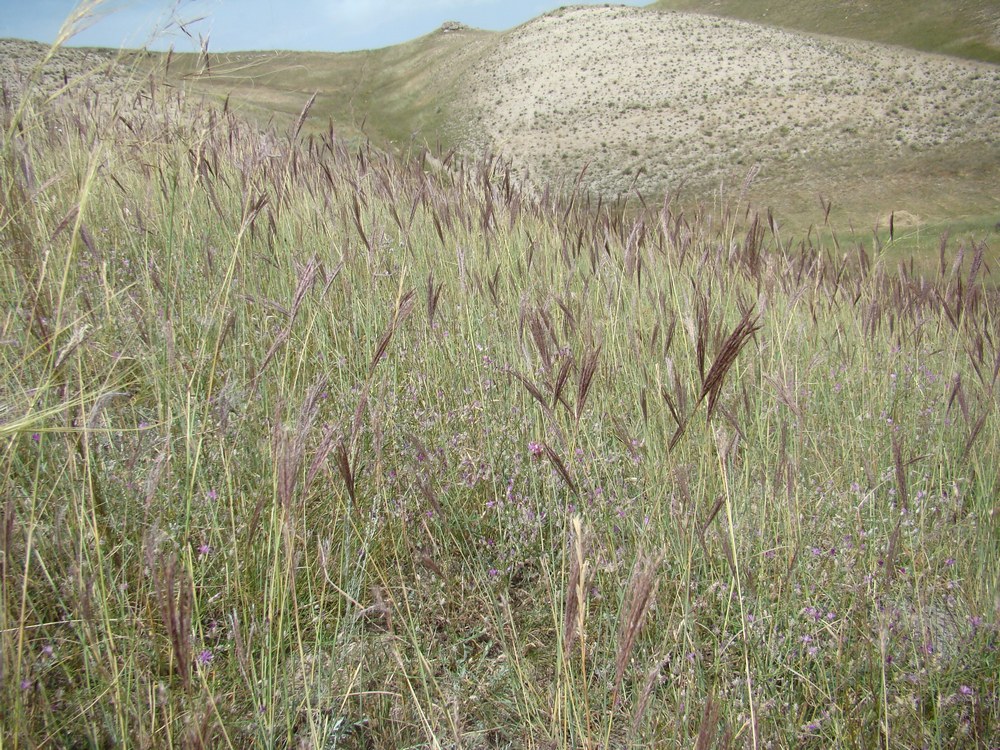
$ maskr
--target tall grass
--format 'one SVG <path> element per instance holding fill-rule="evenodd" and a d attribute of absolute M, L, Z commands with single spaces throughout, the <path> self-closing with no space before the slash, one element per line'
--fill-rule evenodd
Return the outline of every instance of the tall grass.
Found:
<path fill-rule="evenodd" d="M 0 393 L 0 728 L 7 746 L 407 748 L 411 747 L 992 747 L 1000 743 L 998 692 L 997 378 L 1000 367 L 999 300 L 980 247 L 941 247 L 940 273 L 930 278 L 885 265 L 882 248 L 855 239 L 828 246 L 777 238 L 774 224 L 740 204 L 723 211 L 593 205 L 582 194 L 526 193 L 503 163 L 393 157 L 367 147 L 350 151 L 336 135 L 266 132 L 151 83 L 119 94 L 2 98 Z"/>

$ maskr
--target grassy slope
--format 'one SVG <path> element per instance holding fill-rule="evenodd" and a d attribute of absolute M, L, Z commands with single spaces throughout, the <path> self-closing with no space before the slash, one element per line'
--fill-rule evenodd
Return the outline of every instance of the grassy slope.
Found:
<path fill-rule="evenodd" d="M 312 93 L 319 93 L 306 127 L 323 130 L 330 119 L 342 136 L 357 137 L 363 133 L 378 143 L 408 144 L 414 136 L 420 142 L 452 142 L 456 137 L 445 113 L 445 104 L 456 97 L 455 82 L 471 61 L 477 60 L 495 37 L 492 33 L 466 28 L 459 32 L 435 32 L 407 43 L 381 49 L 346 53 L 254 52 L 210 55 L 210 66 L 206 75 L 197 54 L 175 55 L 169 70 L 172 79 L 221 99 L 230 96 L 231 105 L 265 119 L 274 113 L 283 122 L 293 121 Z"/>
<path fill-rule="evenodd" d="M 919 50 L 953 55 L 1000 64 L 1000 11 L 995 0 L 959 0 L 953 3 L 936 0 L 881 0 L 861 3 L 850 0 L 804 0 L 800 2 L 777 3 L 772 0 L 658 0 L 649 7 L 665 10 L 676 10 L 719 15 L 780 26 L 784 28 L 900 45 Z"/>
<path fill-rule="evenodd" d="M 461 76 L 505 40 L 505 36 L 467 29 L 457 34 L 436 32 L 403 45 L 376 50 L 339 54 L 303 53 L 251 53 L 211 55 L 210 75 L 192 75 L 200 69 L 197 55 L 177 55 L 170 66 L 175 79 L 220 99 L 230 95 L 232 105 L 263 122 L 272 118 L 285 125 L 292 123 L 311 94 L 320 92 L 305 128 L 322 131 L 330 120 L 339 135 L 355 140 L 363 135 L 380 144 L 406 149 L 412 144 L 438 144 L 446 149 L 468 143 L 471 133 L 461 107 L 454 111 L 453 103 L 463 101 L 469 85 Z M 886 159 L 876 152 L 844 160 L 836 155 L 800 165 L 794 158 L 782 165 L 769 160 L 752 196 L 759 204 L 773 206 L 789 227 L 802 232 L 817 219 L 817 193 L 823 192 L 835 201 L 834 217 L 846 224 L 850 219 L 870 227 L 876 215 L 902 208 L 932 224 L 961 219 L 976 226 L 980 236 L 995 224 L 996 196 L 991 193 L 993 155 L 973 145 L 903 159 Z M 966 40 L 986 33 L 976 19 L 989 14 L 985 3 L 963 5 L 942 24 L 930 7 L 897 16 L 931 21 L 888 24 L 871 9 L 841 13 L 838 5 L 795 4 L 797 16 L 786 25 L 827 33 L 878 39 L 942 51 L 962 50 L 976 58 Z M 767 22 L 764 3 L 697 3 L 680 0 L 657 5 L 737 15 Z M 613 164 L 643 163 L 623 154 Z M 815 175 L 824 175 L 825 184 L 818 184 Z"/>

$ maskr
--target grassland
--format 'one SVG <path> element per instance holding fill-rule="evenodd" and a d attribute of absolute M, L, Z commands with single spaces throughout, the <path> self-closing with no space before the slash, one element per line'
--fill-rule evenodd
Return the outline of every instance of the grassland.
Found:
<path fill-rule="evenodd" d="M 306 125 L 309 131 L 322 131 L 332 124 L 339 135 L 354 141 L 368 138 L 382 145 L 402 149 L 440 143 L 450 145 L 460 141 L 461 126 L 449 120 L 447 103 L 461 96 L 457 83 L 468 66 L 480 58 L 495 36 L 489 32 L 452 25 L 410 42 L 381 49 L 344 53 L 252 52 L 208 55 L 208 62 L 198 54 L 175 55 L 167 74 L 172 81 L 206 94 L 219 102 L 227 100 L 244 115 L 263 123 L 274 116 L 283 125 L 295 120 L 306 100 L 318 94 Z"/>
<path fill-rule="evenodd" d="M 161 85 L 95 91 L 82 78 L 71 90 L 37 97 L 27 85 L 6 87 L 0 105 L 0 730 L 4 747 L 533 748 L 732 747 L 994 748 L 1000 742 L 998 497 L 1000 306 L 985 243 L 943 242 L 929 272 L 897 261 L 867 234 L 795 238 L 742 203 L 682 212 L 669 203 L 627 207 L 525 186 L 497 158 L 443 169 L 291 125 L 269 131 Z"/>
<path fill-rule="evenodd" d="M 759 211 L 771 210 L 786 228 L 801 235 L 828 215 L 844 232 L 849 224 L 867 231 L 894 212 L 914 217 L 931 241 L 924 250 L 933 257 L 938 227 L 972 227 L 962 238 L 970 242 L 990 237 L 1000 215 L 1000 150 L 995 102 L 1000 94 L 1000 74 L 990 54 L 974 54 L 977 35 L 994 33 L 988 4 L 961 3 L 943 24 L 924 2 L 904 11 L 881 2 L 843 11 L 842 4 L 798 3 L 783 18 L 786 27 L 911 46 L 897 47 L 783 31 L 775 26 L 704 15 L 663 13 L 651 8 L 580 7 L 560 10 L 503 33 L 444 29 L 397 47 L 350 53 L 246 53 L 172 56 L 170 68 L 172 83 L 226 102 L 244 116 L 287 129 L 313 94 L 317 96 L 303 129 L 315 133 L 332 130 L 353 145 L 366 140 L 402 154 L 428 146 L 439 155 L 456 150 L 471 162 L 485 153 L 498 153 L 511 162 L 520 179 L 537 184 L 579 185 L 592 196 L 610 200 L 631 191 L 657 203 L 666 193 L 685 208 L 738 198 L 750 171 L 755 174 L 744 194 Z M 678 7 L 769 21 L 753 3 L 681 3 Z M 915 49 L 965 54 L 971 61 L 920 53 Z"/>

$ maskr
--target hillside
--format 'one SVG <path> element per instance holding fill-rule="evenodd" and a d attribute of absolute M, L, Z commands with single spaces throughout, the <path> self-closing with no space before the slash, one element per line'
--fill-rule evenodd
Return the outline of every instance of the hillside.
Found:
<path fill-rule="evenodd" d="M 538 180 L 573 181 L 585 166 L 584 187 L 610 197 L 635 187 L 647 196 L 681 188 L 704 197 L 723 184 L 737 190 L 751 168 L 761 169 L 750 196 L 790 214 L 816 214 L 820 192 L 866 224 L 876 213 L 904 209 L 917 216 L 945 216 L 1000 211 L 1000 108 L 1000 69 L 987 64 L 922 54 L 895 47 L 797 34 L 766 26 L 713 17 L 610 6 L 578 7 L 551 12 L 507 33 L 465 78 L 472 131 Z"/>
<path fill-rule="evenodd" d="M 371 142 L 403 152 L 428 145 L 437 152 L 458 148 L 470 159 L 488 151 L 499 152 L 536 183 L 574 184 L 584 167 L 583 188 L 610 199 L 634 189 L 656 201 L 667 191 L 681 190 L 684 202 L 716 202 L 721 187 L 730 198 L 739 194 L 749 172 L 756 176 L 744 195 L 761 209 L 772 207 L 782 223 L 800 234 L 825 216 L 820 206 L 831 200 L 833 221 L 865 230 L 895 212 L 898 226 L 921 228 L 913 248 L 935 245 L 937 234 L 957 223 L 980 233 L 991 230 L 1000 214 L 1000 121 L 1000 68 L 986 63 L 919 53 L 901 47 L 812 35 L 714 16 L 608 6 L 564 8 L 501 34 L 450 24 L 401 46 L 351 53 L 257 52 L 139 56 L 142 66 L 158 69 L 170 84 L 228 105 L 259 124 L 290 128 L 313 93 L 317 95 L 304 127 L 307 132 L 333 131 L 349 143 Z M 850 35 L 874 19 L 872 5 L 851 4 L 852 11 L 837 17 L 814 3 L 795 5 L 803 28 Z M 988 25 L 988 4 L 962 3 L 957 8 L 946 47 Z M 688 9 L 750 13 L 753 3 L 676 3 Z M 79 51 L 62 51 L 48 76 L 57 82 L 65 58 Z M 902 24 L 879 25 L 890 42 Z M 922 3 L 906 18 L 930 18 Z"/>
<path fill-rule="evenodd" d="M 936 0 L 803 0 L 792 3 L 777 3 L 772 0 L 659 0 L 648 7 L 664 10 L 679 10 L 730 17 L 804 31 L 900 45 L 920 50 L 1000 63 L 1000 8 L 995 0 L 958 0 L 951 2 Z"/>
<path fill-rule="evenodd" d="M 209 54 L 207 67 L 199 54 L 174 55 L 167 73 L 171 80 L 219 100 L 229 97 L 231 106 L 262 121 L 274 116 L 280 121 L 294 121 L 311 94 L 318 93 L 308 123 L 314 130 L 325 130 L 330 119 L 341 136 L 358 137 L 363 133 L 378 143 L 407 144 L 413 139 L 430 142 L 455 140 L 454 126 L 446 117 L 444 104 L 460 96 L 454 84 L 470 64 L 480 60 L 495 34 L 455 24 L 446 24 L 436 31 L 407 43 L 379 49 L 345 53 L 261 52 Z"/>

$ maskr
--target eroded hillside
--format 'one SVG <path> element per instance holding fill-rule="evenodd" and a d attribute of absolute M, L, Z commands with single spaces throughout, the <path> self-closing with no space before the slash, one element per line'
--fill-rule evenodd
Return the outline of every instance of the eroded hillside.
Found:
<path fill-rule="evenodd" d="M 634 186 L 647 195 L 683 186 L 705 195 L 722 183 L 739 186 L 750 169 L 759 164 L 758 196 L 794 210 L 797 200 L 814 205 L 816 192 L 826 192 L 857 210 L 870 207 L 874 199 L 901 207 L 917 202 L 924 211 L 926 191 L 947 192 L 985 212 L 1000 207 L 1000 197 L 988 185 L 1000 184 L 1000 68 L 986 64 L 918 53 L 895 47 L 801 35 L 769 27 L 721 18 L 611 6 L 555 10 L 508 33 L 467 76 L 472 132 L 540 180 L 573 180 L 585 166 L 584 186 L 603 195 L 616 195 Z"/>

